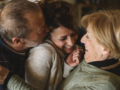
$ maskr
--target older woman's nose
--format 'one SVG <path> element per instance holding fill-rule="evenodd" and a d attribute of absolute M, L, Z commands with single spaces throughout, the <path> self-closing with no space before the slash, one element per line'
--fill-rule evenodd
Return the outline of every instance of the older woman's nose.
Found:
<path fill-rule="evenodd" d="M 84 43 L 85 43 L 85 35 L 81 38 L 81 42 Z"/>

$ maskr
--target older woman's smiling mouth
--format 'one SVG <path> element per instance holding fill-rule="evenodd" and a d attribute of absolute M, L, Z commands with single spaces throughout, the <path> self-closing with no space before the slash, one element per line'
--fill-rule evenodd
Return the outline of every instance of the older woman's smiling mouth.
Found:
<path fill-rule="evenodd" d="M 85 52 L 88 52 L 87 48 L 85 46 Z"/>

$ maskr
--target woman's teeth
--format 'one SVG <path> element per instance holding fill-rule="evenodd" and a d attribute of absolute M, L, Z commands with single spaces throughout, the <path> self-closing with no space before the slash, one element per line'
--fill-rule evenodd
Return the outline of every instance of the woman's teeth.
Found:
<path fill-rule="evenodd" d="M 86 46 L 85 49 L 86 50 L 87 50 Z"/>
<path fill-rule="evenodd" d="M 64 46 L 69 49 L 70 47 L 71 49 L 71 46 L 67 47 L 69 46 Z"/>

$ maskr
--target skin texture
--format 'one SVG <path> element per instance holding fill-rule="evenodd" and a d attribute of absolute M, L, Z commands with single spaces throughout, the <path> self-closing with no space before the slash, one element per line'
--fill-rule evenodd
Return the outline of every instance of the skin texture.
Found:
<path fill-rule="evenodd" d="M 25 38 L 17 36 L 17 35 L 12 38 L 12 43 L 11 43 L 6 40 L 3 41 L 11 48 L 15 51 L 18 52 L 25 52 L 28 48 L 37 46 L 39 43 L 43 42 L 44 39 L 46 35 L 49 31 L 45 22 L 45 19 L 42 11 L 41 8 L 38 7 L 38 11 L 33 11 L 26 8 L 24 11 L 24 13 L 22 17 L 25 17 L 23 18 L 27 19 L 26 26 L 28 29 L 26 29 L 28 33 L 27 33 Z M 14 30 L 11 28 L 15 27 L 16 24 L 20 24 L 19 26 L 20 27 L 21 26 L 22 28 L 22 25 L 19 23 L 22 21 L 16 21 L 16 19 L 14 18 L 8 18 L 8 16 L 11 17 L 13 16 L 10 14 L 9 15 L 10 11 L 12 14 L 12 10 L 14 10 L 13 8 L 9 8 L 12 4 L 15 5 L 12 3 L 9 5 L 8 3 L 5 7 L 1 12 L 1 18 L 4 23 L 3 26 L 9 28 L 10 30 Z M 16 27 L 16 31 L 17 29 L 18 27 Z M 24 21 L 21 22 L 25 23 Z"/>
<path fill-rule="evenodd" d="M 79 48 L 78 47 L 75 51 L 74 48 L 75 50 L 74 46 L 76 41 L 78 37 L 78 35 L 74 32 L 72 30 L 68 29 L 63 26 L 59 26 L 61 27 L 55 29 L 51 34 L 51 39 L 54 44 L 60 49 L 63 51 L 65 52 L 63 53 L 71 53 L 66 60 L 66 62 L 69 66 L 74 67 L 80 63 L 81 57 L 83 50 Z"/>
<path fill-rule="evenodd" d="M 56 46 L 60 49 L 66 53 L 71 53 L 74 49 L 74 45 L 77 39 L 78 35 L 77 34 L 76 35 L 74 31 L 73 33 L 73 31 L 62 26 L 60 26 L 60 27 L 54 30 L 51 34 L 51 39 Z"/>
<path fill-rule="evenodd" d="M 8 47 L 9 46 L 14 50 L 18 52 L 25 52 L 28 48 L 37 46 L 39 43 L 40 45 L 41 41 L 42 43 L 45 37 L 49 31 L 49 28 L 48 30 L 46 23 L 45 25 L 45 20 L 42 12 L 36 13 L 28 12 L 30 13 L 27 13 L 25 17 L 27 18 L 29 23 L 27 24 L 29 24 L 29 28 L 32 30 L 28 31 L 31 33 L 28 34 L 28 38 L 24 39 L 16 37 L 15 37 L 12 39 L 13 43 L 13 44 L 8 43 Z"/>
<path fill-rule="evenodd" d="M 88 25 L 87 29 L 87 33 L 82 37 L 81 42 L 85 44 L 85 50 L 86 48 L 85 53 L 85 55 L 84 56 L 85 60 L 87 63 L 95 61 L 101 61 L 107 59 L 109 55 L 108 56 L 108 51 L 106 51 L 106 49 L 101 45 L 100 45 L 94 35 L 91 25 Z"/>
<path fill-rule="evenodd" d="M 41 13 L 33 14 L 35 13 L 27 14 L 26 17 L 27 19 L 28 17 L 29 25 L 32 31 L 29 33 L 28 38 L 25 43 L 26 45 L 26 46 L 30 47 L 34 47 L 41 43 L 42 42 L 43 42 L 45 37 L 49 31 L 49 28 L 48 30 L 46 23 L 45 25 L 45 21 L 42 11 Z"/>

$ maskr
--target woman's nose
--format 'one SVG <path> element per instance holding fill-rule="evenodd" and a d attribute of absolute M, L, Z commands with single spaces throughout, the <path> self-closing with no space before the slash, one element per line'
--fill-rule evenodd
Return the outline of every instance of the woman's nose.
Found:
<path fill-rule="evenodd" d="M 73 38 L 69 37 L 71 38 L 69 38 L 67 43 L 69 44 L 67 45 L 73 46 L 75 42 Z"/>
<path fill-rule="evenodd" d="M 84 43 L 85 43 L 85 35 L 81 38 L 81 42 Z"/>

